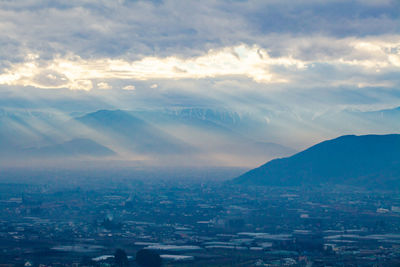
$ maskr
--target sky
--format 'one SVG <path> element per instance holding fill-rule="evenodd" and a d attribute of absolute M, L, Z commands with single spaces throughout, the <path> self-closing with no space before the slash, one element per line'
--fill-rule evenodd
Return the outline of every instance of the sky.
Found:
<path fill-rule="evenodd" d="M 321 115 L 350 110 L 370 111 L 400 107 L 400 0 L 295 0 L 208 0 L 102 1 L 82 0 L 78 1 L 32 0 L 8 1 L 0 1 L 0 109 L 55 109 L 69 114 L 94 111 L 98 109 L 149 109 L 174 106 L 197 107 L 217 107 L 241 112 L 289 114 L 310 129 L 301 131 L 303 144 L 307 144 L 346 132 L 357 132 L 358 129 L 323 131 L 314 119 Z M 337 125 L 347 125 L 347 121 L 338 119 Z M 287 123 L 282 115 L 282 124 Z"/>

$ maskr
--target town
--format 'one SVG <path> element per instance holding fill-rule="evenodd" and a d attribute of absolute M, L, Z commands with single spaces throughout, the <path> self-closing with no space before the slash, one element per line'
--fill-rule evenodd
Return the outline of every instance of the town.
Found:
<path fill-rule="evenodd" d="M 1 266 L 112 266 L 114 251 L 121 248 L 125 251 L 132 266 L 137 266 L 134 259 L 136 252 L 144 248 L 156 251 L 161 256 L 164 266 L 392 266 L 400 263 L 400 196 L 397 192 L 374 191 L 357 188 L 323 186 L 311 188 L 256 187 L 232 185 L 227 182 L 215 181 L 125 180 L 90 187 L 90 183 L 79 185 L 72 184 L 62 187 L 50 184 L 3 183 L 0 187 L 0 258 Z"/>

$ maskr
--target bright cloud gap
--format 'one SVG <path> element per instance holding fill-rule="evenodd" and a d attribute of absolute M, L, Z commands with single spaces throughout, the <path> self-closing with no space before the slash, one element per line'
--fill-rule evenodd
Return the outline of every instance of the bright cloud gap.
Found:
<path fill-rule="evenodd" d="M 344 40 L 338 45 L 350 47 L 352 52 L 339 58 L 330 58 L 301 60 L 289 55 L 277 57 L 271 57 L 267 50 L 256 45 L 250 46 L 244 44 L 236 46 L 223 48 L 216 50 L 210 50 L 201 56 L 190 58 L 182 58 L 173 56 L 164 58 L 154 57 L 144 57 L 143 59 L 131 62 L 123 59 L 104 58 L 87 60 L 75 55 L 64 57 L 57 57 L 49 61 L 42 60 L 36 55 L 28 55 L 24 63 L 16 64 L 5 70 L 0 76 L 0 85 L 31 86 L 39 88 L 68 88 L 72 90 L 112 89 L 112 85 L 107 81 L 112 80 L 131 80 L 178 79 L 191 79 L 214 78 L 228 76 L 243 76 L 260 83 L 291 83 L 290 75 L 283 75 L 273 69 L 276 68 L 285 69 L 289 74 L 308 69 L 316 63 L 322 63 L 338 66 L 342 65 L 365 69 L 369 71 L 379 72 L 385 68 L 400 68 L 400 43 L 362 40 Z M 121 89 L 134 90 L 134 85 L 127 85 Z M 371 50 L 377 56 L 371 57 Z"/>

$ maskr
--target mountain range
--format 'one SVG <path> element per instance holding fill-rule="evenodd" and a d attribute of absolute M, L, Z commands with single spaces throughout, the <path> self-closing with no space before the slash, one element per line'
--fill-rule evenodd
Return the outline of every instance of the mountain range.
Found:
<path fill-rule="evenodd" d="M 100 109 L 95 111 L 66 113 L 55 108 L 41 109 L 6 108 L 0 109 L 0 165 L 5 165 L 23 160 L 35 159 L 35 163 L 43 159 L 50 161 L 54 158 L 67 160 L 74 159 L 107 160 L 133 162 L 154 165 L 181 166 L 231 166 L 247 168 L 256 166 L 275 158 L 287 157 L 295 154 L 297 149 L 337 135 L 336 133 L 349 134 L 362 134 L 374 132 L 382 134 L 394 132 L 399 126 L 400 108 L 371 111 L 346 110 L 314 114 L 310 113 L 293 113 L 290 108 L 275 112 L 266 108 L 257 111 L 207 106 L 172 106 L 142 109 L 122 110 Z"/>
<path fill-rule="evenodd" d="M 22 160 L 34 159 L 37 163 L 42 159 L 47 161 L 61 158 L 78 160 L 83 159 L 106 159 L 124 161 L 142 161 L 151 164 L 160 164 L 208 166 L 250 166 L 256 162 L 260 163 L 266 159 L 293 154 L 295 150 L 279 144 L 256 138 L 248 131 L 251 127 L 256 128 L 260 131 L 265 131 L 265 125 L 237 113 L 225 110 L 204 108 L 174 108 L 172 109 L 137 110 L 100 110 L 83 114 L 70 115 L 49 110 L 43 111 L 13 110 L 0 110 L 0 155 L 1 163 L 8 164 Z"/>
<path fill-rule="evenodd" d="M 391 134 L 389 135 L 364 135 L 360 136 L 350 135 L 342 136 L 338 138 L 322 142 L 311 147 L 292 156 L 284 158 L 274 159 L 259 167 L 249 171 L 237 178 L 233 180 L 234 183 L 243 184 L 273 186 L 299 186 L 329 184 L 362 186 L 388 188 L 395 186 L 396 189 L 400 184 L 400 134 Z"/>

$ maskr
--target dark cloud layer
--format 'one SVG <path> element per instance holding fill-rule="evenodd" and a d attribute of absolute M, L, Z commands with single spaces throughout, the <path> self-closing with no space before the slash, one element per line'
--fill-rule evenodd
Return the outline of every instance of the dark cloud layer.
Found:
<path fill-rule="evenodd" d="M 263 45 L 263 37 L 273 34 L 281 34 L 303 36 L 318 34 L 337 37 L 364 36 L 388 34 L 398 34 L 400 30 L 399 23 L 400 5 L 398 1 L 269 1 L 180 1 L 174 0 L 156 1 L 33 1 L 1 1 L 0 6 L 0 25 L 2 32 L 0 39 L 3 48 L 0 56 L 11 61 L 18 60 L 27 51 L 38 53 L 43 57 L 71 52 L 84 57 L 113 56 L 136 57 L 143 55 L 165 55 L 178 54 L 195 55 L 209 48 L 234 45 L 242 42 Z"/>

